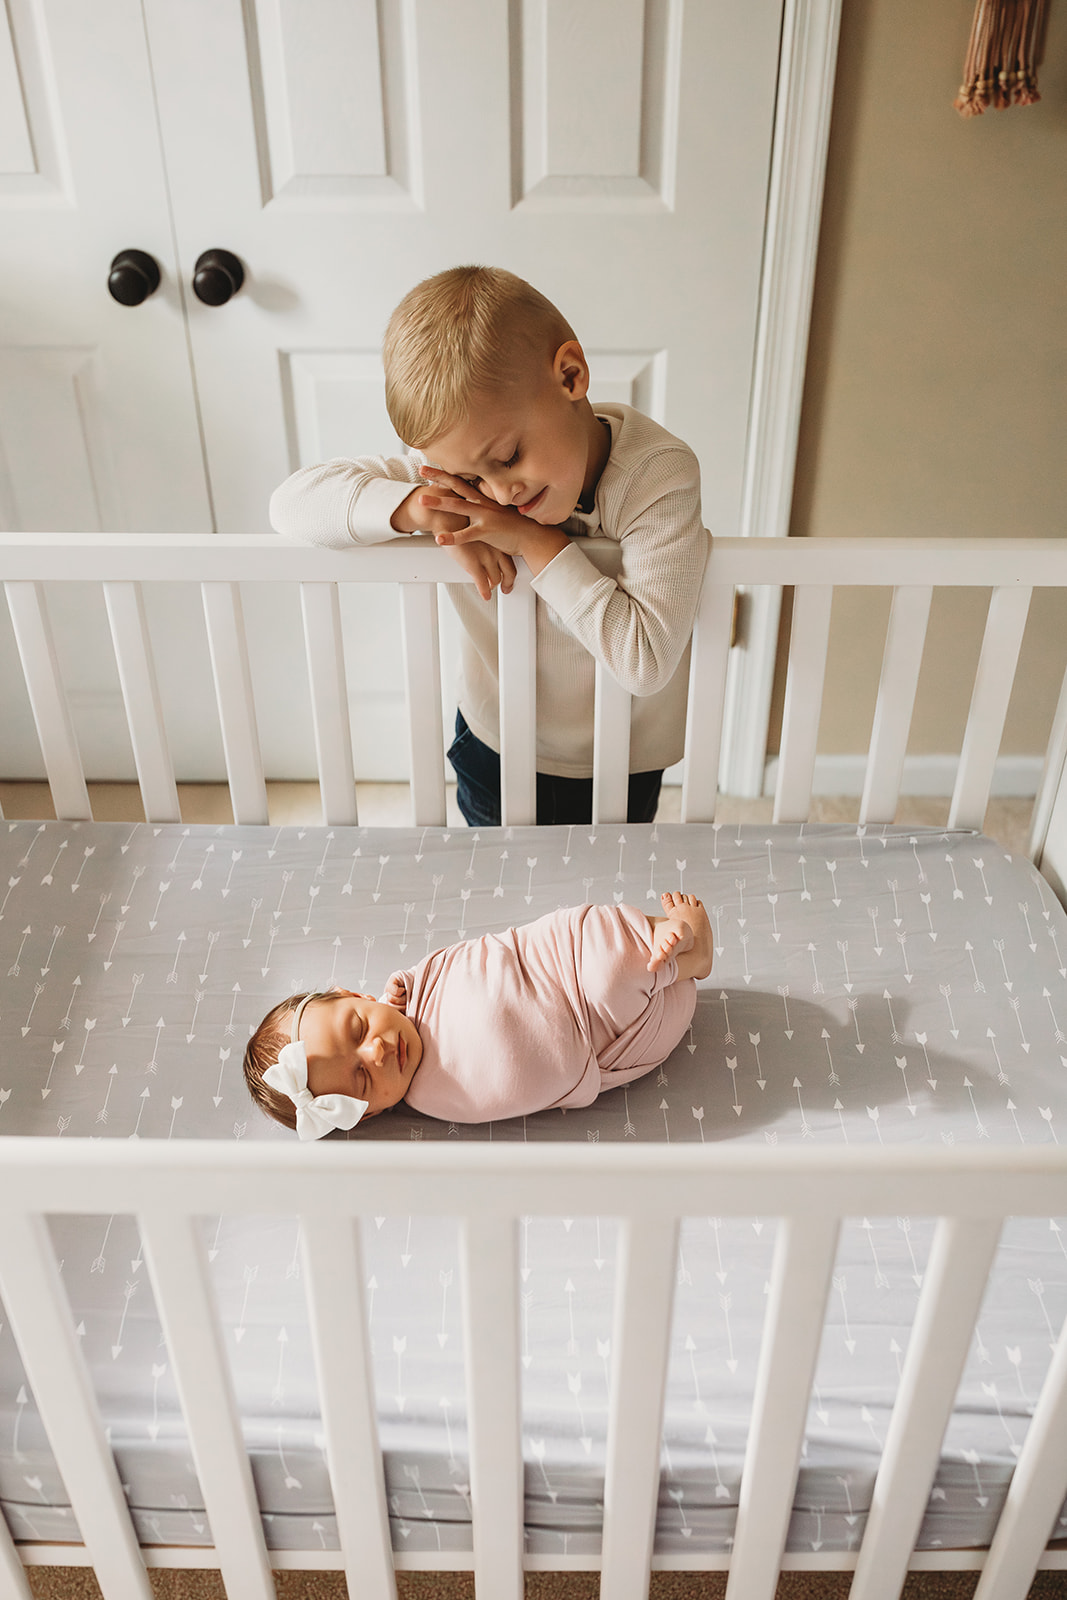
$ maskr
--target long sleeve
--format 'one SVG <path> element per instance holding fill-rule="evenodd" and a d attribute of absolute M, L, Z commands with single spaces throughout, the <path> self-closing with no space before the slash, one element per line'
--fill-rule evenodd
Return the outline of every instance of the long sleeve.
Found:
<path fill-rule="evenodd" d="M 691 635 L 710 541 L 701 520 L 698 468 L 691 452 L 682 447 L 648 453 L 622 486 L 608 482 L 598 497 L 605 529 L 617 543 L 621 558 L 617 577 L 602 572 L 575 546 L 560 552 L 533 581 L 533 587 L 577 639 L 631 695 L 648 696 L 665 687 L 672 678 Z"/>
<path fill-rule="evenodd" d="M 416 452 L 406 456 L 339 458 L 297 470 L 274 491 L 268 508 L 271 524 L 277 532 L 301 542 L 337 549 L 349 548 L 353 544 L 372 544 L 400 537 L 389 521 L 397 506 L 420 484 L 419 469 L 426 457 Z"/>

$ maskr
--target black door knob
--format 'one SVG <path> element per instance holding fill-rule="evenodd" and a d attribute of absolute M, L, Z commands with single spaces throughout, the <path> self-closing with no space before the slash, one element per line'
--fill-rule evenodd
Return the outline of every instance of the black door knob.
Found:
<path fill-rule="evenodd" d="M 202 253 L 194 265 L 193 290 L 199 300 L 210 307 L 225 304 L 240 288 L 244 280 L 244 269 L 239 259 L 231 252 L 221 249 L 213 249 Z"/>
<path fill-rule="evenodd" d="M 107 284 L 109 292 L 116 301 L 130 307 L 140 304 L 156 291 L 161 281 L 160 269 L 151 255 L 136 249 L 126 249 L 118 253 L 111 262 Z"/>

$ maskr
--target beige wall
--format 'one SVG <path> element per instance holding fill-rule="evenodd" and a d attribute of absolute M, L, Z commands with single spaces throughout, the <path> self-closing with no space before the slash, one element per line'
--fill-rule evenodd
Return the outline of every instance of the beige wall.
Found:
<path fill-rule="evenodd" d="M 968 39 L 974 0 L 845 0 L 791 532 L 825 536 L 1067 535 L 1067 0 L 1051 0 L 1038 104 L 963 121 L 952 109 Z M 985 592 L 957 592 L 936 600 L 910 748 L 915 753 L 957 749 L 986 603 Z M 864 748 L 878 679 L 870 642 L 883 636 L 888 606 L 866 591 L 836 602 L 820 751 L 849 752 Z M 1014 696 L 1004 749 L 1024 753 L 1041 751 L 1067 657 L 1067 599 L 1057 593 L 1035 600 L 1022 667 L 1028 687 Z"/>

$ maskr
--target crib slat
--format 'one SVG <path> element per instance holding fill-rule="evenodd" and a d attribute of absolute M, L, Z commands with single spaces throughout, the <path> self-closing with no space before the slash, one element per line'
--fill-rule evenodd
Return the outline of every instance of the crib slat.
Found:
<path fill-rule="evenodd" d="M 821 1338 L 837 1243 L 838 1225 L 834 1219 L 780 1219 L 746 1455 L 742 1475 L 737 1523 L 726 1600 L 773 1600 L 787 1535 L 806 1420 Z"/>
<path fill-rule="evenodd" d="M 152 1592 L 114 1460 L 111 1453 L 79 1348 L 45 1218 L 6 1213 L 0 1233 L 0 1290 L 53 1452 L 105 1600 L 152 1600 Z"/>
<path fill-rule="evenodd" d="M 860 823 L 892 823 L 895 817 L 933 591 L 932 586 L 896 587 L 893 597 L 859 815 Z"/>
<path fill-rule="evenodd" d="M 631 707 L 631 696 L 597 660 L 595 670 L 594 715 L 594 763 L 592 817 L 594 823 L 626 822 L 628 803 Z"/>
<path fill-rule="evenodd" d="M 1029 588 L 996 588 L 992 594 L 948 820 L 949 828 L 982 828 L 1032 592 Z"/>
<path fill-rule="evenodd" d="M 205 581 L 201 587 L 234 822 L 238 824 L 262 824 L 268 822 L 268 810 L 239 585 Z"/>
<path fill-rule="evenodd" d="M 523 1600 L 524 1492 L 521 1434 L 520 1349 L 517 1289 L 519 1278 L 515 1220 L 505 1215 L 483 1215 L 466 1219 L 462 1228 L 463 1299 L 475 1582 L 477 1593 L 498 1600 Z"/>
<path fill-rule="evenodd" d="M 57 818 L 67 820 L 91 820 L 92 813 L 66 692 L 63 686 L 42 583 L 28 581 L 8 581 L 5 586 L 13 628 Z"/>
<path fill-rule="evenodd" d="M 677 1221 L 644 1219 L 620 1221 L 619 1262 L 611 1357 L 611 1391 L 604 1501 L 601 1594 L 616 1600 L 646 1600 L 657 1510 L 664 1400 L 679 1232 Z"/>
<path fill-rule="evenodd" d="M 703 588 L 694 629 L 690 667 L 684 770 L 680 815 L 682 822 L 709 822 L 714 820 L 718 789 L 718 774 L 734 595 L 733 585 L 706 583 Z"/>
<path fill-rule="evenodd" d="M 364 1307 L 362 1253 L 357 1223 L 340 1226 L 333 1217 L 306 1217 L 301 1221 L 302 1247 L 307 1277 L 309 1313 L 318 1374 L 330 1480 L 350 1596 L 374 1600 L 397 1600 L 386 1494 L 377 1425 L 373 1368 Z"/>
<path fill-rule="evenodd" d="M 4 1595 L 4 1600 L 33 1600 L 26 1570 L 21 1560 L 5 1519 L 0 1516 L 0 1594 Z"/>
<path fill-rule="evenodd" d="M 902 1589 L 936 1471 L 942 1443 L 996 1249 L 1000 1221 L 941 1218 L 937 1228 L 876 1481 L 849 1600 L 896 1600 Z"/>
<path fill-rule="evenodd" d="M 775 822 L 802 822 L 808 819 L 811 802 L 816 746 L 826 662 L 833 588 L 827 585 L 797 586 L 795 591 L 779 763 L 773 817 Z"/>
<path fill-rule="evenodd" d="M 148 631 L 141 584 L 106 581 L 103 588 L 146 821 L 166 823 L 182 820 Z"/>
<path fill-rule="evenodd" d="M 1065 1323 L 1010 1483 L 1006 1502 L 973 1600 L 1024 1600 L 1067 1493 L 1067 1327 Z"/>
<path fill-rule="evenodd" d="M 190 1446 L 227 1593 L 251 1600 L 275 1600 L 275 1591 L 249 1460 L 245 1449 L 222 1342 L 222 1331 L 207 1270 L 206 1250 L 197 1234 L 195 1219 L 168 1211 L 149 1211 L 137 1217 L 161 1325 L 188 1430 Z"/>
<path fill-rule="evenodd" d="M 1028 853 L 1035 866 L 1041 868 L 1045 848 L 1067 759 L 1067 673 L 1065 671 L 1046 748 L 1042 774 L 1032 814 Z"/>
<path fill-rule="evenodd" d="M 339 598 L 336 584 L 301 583 L 300 590 L 320 792 L 324 821 L 327 825 L 349 826 L 358 822 Z"/>
<path fill-rule="evenodd" d="M 501 818 L 503 825 L 524 825 L 536 823 L 536 596 L 528 583 L 518 581 L 509 597 L 497 593 L 500 697 L 500 723 Z"/>
<path fill-rule="evenodd" d="M 441 716 L 441 673 L 436 586 L 425 583 L 401 583 L 400 588 L 405 679 L 407 697 L 413 821 L 418 826 L 444 826 L 446 819 L 444 772 L 444 749 Z"/>

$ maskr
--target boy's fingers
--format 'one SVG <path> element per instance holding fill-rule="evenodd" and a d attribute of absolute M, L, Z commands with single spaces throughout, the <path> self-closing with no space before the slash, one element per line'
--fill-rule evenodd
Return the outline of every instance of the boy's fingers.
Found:
<path fill-rule="evenodd" d="M 432 483 L 450 488 L 455 493 L 468 502 L 482 503 L 485 499 L 481 492 L 466 480 L 445 472 L 441 469 L 423 466 L 420 470 L 421 475 Z"/>
<path fill-rule="evenodd" d="M 439 494 L 431 496 L 422 496 L 423 505 L 451 514 L 467 516 L 472 502 L 466 499 L 446 494 Z"/>

